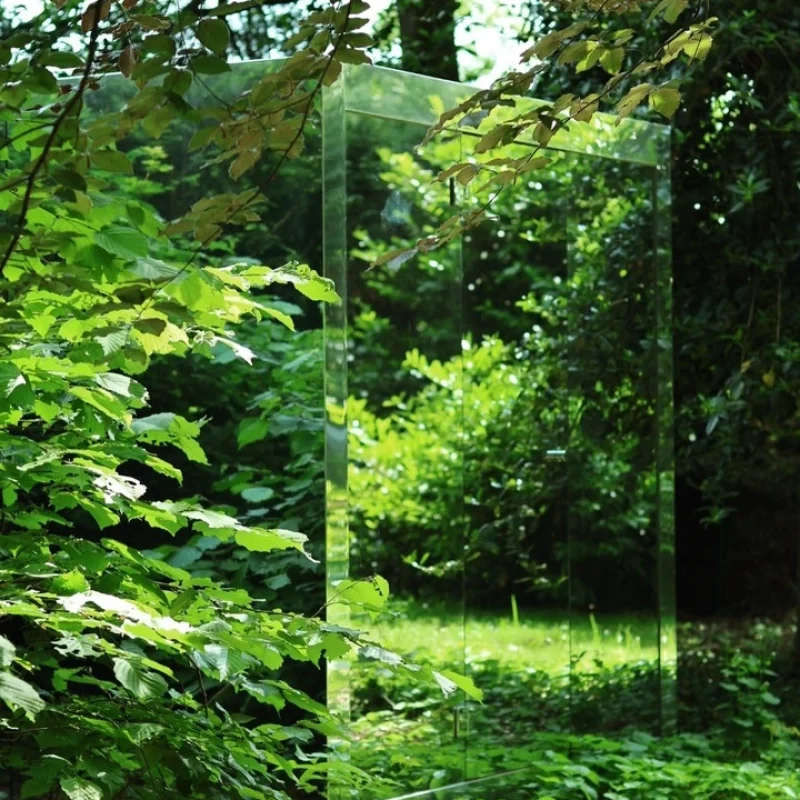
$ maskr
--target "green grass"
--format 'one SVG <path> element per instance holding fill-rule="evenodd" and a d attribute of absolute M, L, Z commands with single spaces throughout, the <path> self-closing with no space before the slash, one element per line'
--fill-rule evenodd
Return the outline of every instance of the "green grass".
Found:
<path fill-rule="evenodd" d="M 452 607 L 395 602 L 390 613 L 371 628 L 382 645 L 443 668 L 463 668 L 485 692 L 483 704 L 443 698 L 437 690 L 374 662 L 354 664 L 351 763 L 378 779 L 369 800 L 384 800 L 413 792 L 517 770 L 506 782 L 489 781 L 451 792 L 435 792 L 431 800 L 720 800 L 776 800 L 781 797 L 800 798 L 800 716 L 791 698 L 798 696 L 798 683 L 772 671 L 780 662 L 779 652 L 791 646 L 791 638 L 756 625 L 737 637 L 724 630 L 708 635 L 685 635 L 681 667 L 683 700 L 692 704 L 694 725 L 678 736 L 657 739 L 662 672 L 658 669 L 655 622 L 632 616 L 575 617 L 569 625 L 561 614 L 509 608 L 507 613 L 474 612 L 465 619 Z M 566 681 L 570 649 L 574 656 L 584 652 Z"/>
<path fill-rule="evenodd" d="M 618 671 L 642 669 L 652 676 L 658 657 L 656 621 L 630 616 L 569 617 L 552 609 L 533 612 L 510 602 L 506 612 L 475 611 L 463 616 L 456 606 L 393 599 L 386 614 L 367 627 L 377 643 L 416 662 L 469 675 L 484 693 L 484 704 L 466 703 L 466 729 L 454 737 L 454 707 L 463 705 L 463 697 L 445 700 L 437 688 L 399 676 L 378 662 L 356 662 L 352 668 L 353 706 L 352 755 L 354 764 L 412 789 L 425 788 L 436 774 L 473 777 L 527 766 L 534 752 L 553 745 L 552 741 L 540 742 L 540 732 L 546 735 L 567 731 L 570 724 L 570 686 L 585 694 L 590 705 L 588 717 L 595 722 L 600 716 L 593 711 L 597 687 L 593 675 L 617 670 L 621 682 L 617 694 L 625 695 L 623 685 L 635 675 Z M 657 699 L 649 686 L 632 701 L 634 709 L 619 711 L 632 722 L 636 707 L 657 710 Z M 468 734 L 471 749 L 470 768 L 465 762 L 463 734 Z M 393 796 L 389 787 L 375 797 Z"/>
<path fill-rule="evenodd" d="M 658 657 L 657 626 L 655 618 L 617 615 L 573 616 L 570 622 L 565 612 L 516 610 L 510 605 L 508 613 L 472 612 L 463 617 L 456 607 L 441 605 L 428 605 L 395 601 L 386 615 L 370 627 L 371 634 L 387 648 L 421 661 L 455 669 L 465 666 L 468 673 L 471 666 L 496 661 L 500 667 L 521 670 L 542 670 L 554 676 L 567 673 L 570 666 L 570 655 L 580 658 L 573 667 L 580 670 L 594 670 L 599 660 L 606 668 L 633 662 L 653 661 Z"/>

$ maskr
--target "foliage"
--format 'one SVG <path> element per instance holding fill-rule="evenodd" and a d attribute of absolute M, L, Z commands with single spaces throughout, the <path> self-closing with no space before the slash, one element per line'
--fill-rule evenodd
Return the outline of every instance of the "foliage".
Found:
<path fill-rule="evenodd" d="M 689 0 L 662 0 L 653 4 L 648 0 L 564 0 L 559 4 L 568 10 L 570 25 L 552 30 L 524 50 L 519 69 L 500 78 L 488 89 L 479 91 L 454 108 L 444 110 L 438 122 L 427 132 L 426 141 L 444 133 L 473 132 L 479 137 L 472 158 L 449 166 L 438 174 L 439 182 L 454 178 L 465 187 L 480 178 L 480 192 L 490 191 L 484 203 L 445 220 L 432 234 L 420 239 L 411 247 L 383 254 L 375 264 L 393 264 L 414 254 L 438 249 L 485 220 L 489 209 L 505 188 L 514 185 L 530 172 L 547 167 L 550 160 L 542 151 L 552 142 L 556 146 L 559 132 L 577 124 L 592 122 L 601 105 L 612 102 L 617 126 L 645 103 L 662 117 L 671 118 L 680 106 L 681 96 L 673 66 L 682 58 L 689 67 L 706 59 L 714 40 L 710 32 L 716 18 L 700 19 L 706 8 L 706 3 L 694 4 L 694 21 L 674 31 L 642 52 L 629 45 L 637 30 L 606 23 L 606 19 L 648 10 L 647 23 L 663 20 L 672 25 L 688 10 Z M 572 65 L 578 74 L 600 66 L 607 77 L 604 84 L 583 95 L 564 93 L 551 103 L 531 105 L 525 96 L 552 66 Z M 522 153 L 513 152 L 515 143 L 530 144 Z M 474 156 L 487 153 L 494 157 L 484 160 Z"/>
<path fill-rule="evenodd" d="M 221 353 L 210 363 L 192 365 L 193 389 L 183 400 L 214 420 L 200 431 L 204 449 L 215 454 L 213 473 L 192 476 L 204 495 L 214 497 L 243 522 L 304 532 L 309 538 L 306 546 L 313 560 L 295 551 L 259 554 L 250 552 L 231 542 L 226 543 L 197 534 L 180 544 L 164 543 L 157 546 L 158 555 L 172 564 L 189 570 L 195 576 L 219 577 L 267 602 L 279 602 L 282 607 L 312 613 L 324 604 L 324 582 L 322 578 L 324 486 L 322 447 L 322 360 L 321 331 L 292 332 L 280 324 L 264 322 L 242 328 L 240 335 L 257 356 L 251 366 Z M 155 390 L 174 394 L 183 376 L 180 363 L 170 367 L 160 364 L 150 381 Z M 293 313 L 300 310 L 281 301 L 280 308 Z"/>
<path fill-rule="evenodd" d="M 685 731 L 679 735 L 657 738 L 647 731 L 651 724 L 639 717 L 644 708 L 653 706 L 653 690 L 658 681 L 656 662 L 630 654 L 626 663 L 572 669 L 568 677 L 557 669 L 534 669 L 527 654 L 518 654 L 524 668 L 507 647 L 498 661 L 480 655 L 498 650 L 493 646 L 498 624 L 487 622 L 481 638 L 476 635 L 467 658 L 478 683 L 491 687 L 484 706 L 471 708 L 463 739 L 453 737 L 452 727 L 435 712 L 435 704 L 420 689 L 379 670 L 364 670 L 358 674 L 372 709 L 356 730 L 357 760 L 386 777 L 420 789 L 440 787 L 459 780 L 466 748 L 472 778 L 519 768 L 503 780 L 448 790 L 447 796 L 493 800 L 497 798 L 619 798 L 658 797 L 670 800 L 690 798 L 791 797 L 799 791 L 795 766 L 798 751 L 796 683 L 781 681 L 775 674 L 791 643 L 790 631 L 759 623 L 737 629 L 719 624 L 712 631 L 695 626 L 682 631 L 683 653 L 679 667 L 681 714 Z M 426 617 L 432 629 L 445 619 L 440 608 L 411 608 L 401 625 L 412 625 Z M 394 747 L 384 752 L 369 748 L 368 731 L 375 730 Z M 532 619 L 527 630 L 539 627 L 543 636 L 549 630 L 544 618 Z M 379 710 L 388 693 L 393 710 Z M 595 733 L 580 733 L 583 723 L 590 725 Z M 743 702 L 730 696 L 742 692 L 748 695 Z M 537 636 L 536 654 L 542 653 Z"/>
<path fill-rule="evenodd" d="M 561 156 L 527 184 L 494 199 L 492 229 L 472 231 L 461 245 L 464 275 L 463 313 L 439 315 L 435 332 L 425 326 L 455 279 L 449 271 L 459 255 L 437 253 L 421 257 L 415 270 L 404 266 L 365 275 L 375 306 L 362 302 L 355 333 L 369 342 L 354 374 L 351 488 L 355 515 L 352 527 L 356 560 L 383 569 L 404 560 L 428 575 L 449 575 L 449 582 L 433 591 L 447 592 L 466 563 L 468 580 L 482 586 L 487 602 L 505 602 L 509 592 L 522 592 L 528 601 L 543 588 L 561 585 L 571 558 L 573 600 L 587 605 L 602 596 L 605 609 L 646 605 L 651 592 L 656 488 L 652 456 L 656 433 L 652 422 L 658 389 L 652 382 L 653 295 L 646 251 L 651 212 L 648 175 L 630 167 L 600 166 Z M 427 145 L 423 160 L 379 149 L 380 179 L 396 194 L 403 185 L 426 187 L 453 146 Z M 358 230 L 356 255 L 371 260 L 417 235 L 416 219 L 432 219 L 440 208 L 435 189 L 401 194 L 412 222 L 383 244 L 368 227 Z M 423 352 L 399 350 L 408 342 L 390 326 L 380 326 L 374 306 L 387 316 L 414 324 Z M 369 368 L 389 361 L 403 367 L 375 382 Z M 395 568 L 397 585 L 407 591 L 420 583 Z M 559 467 L 546 453 L 568 449 L 569 462 Z M 595 190 L 575 196 L 574 187 L 590 183 Z M 426 293 L 418 294 L 419 274 L 425 274 Z"/>
<path fill-rule="evenodd" d="M 681 589 L 684 609 L 698 613 L 734 608 L 780 615 L 796 603 L 797 542 L 795 477 L 797 472 L 797 372 L 793 342 L 797 337 L 797 228 L 798 188 L 796 184 L 798 64 L 798 7 L 796 3 L 738 0 L 724 5 L 714 28 L 714 44 L 701 68 L 687 71 L 676 60 L 666 76 L 681 80 L 682 106 L 672 119 L 672 177 L 676 427 Z M 592 92 L 597 68 L 579 74 L 565 66 L 544 73 L 534 87 L 538 97 Z M 568 25 L 572 17 L 548 3 L 529 2 L 529 27 L 543 31 Z M 656 25 L 640 26 L 629 46 L 641 52 L 657 47 L 662 33 Z M 753 532 L 770 531 L 754 545 Z"/>
<path fill-rule="evenodd" d="M 298 530 L 313 535 L 321 526 L 320 417 L 318 331 L 292 336 L 282 326 L 298 314 L 275 296 L 278 283 L 296 284 L 310 302 L 334 298 L 314 274 L 294 264 L 275 272 L 237 257 L 263 229 L 254 208 L 276 201 L 275 175 L 309 143 L 308 122 L 319 85 L 334 80 L 340 63 L 366 61 L 360 23 L 338 6 L 292 27 L 307 47 L 282 70 L 219 101 L 213 74 L 228 75 L 224 50 L 240 47 L 260 6 L 185 9 L 182 14 L 67 2 L 54 17 L 59 26 L 83 19 L 86 47 L 55 49 L 52 36 L 9 39 L 1 86 L 9 167 L 2 189 L 4 268 L 2 451 L 5 625 L 0 643 L 10 795 L 42 796 L 56 786 L 68 797 L 273 796 L 321 782 L 320 737 L 338 733 L 326 710 L 297 689 L 298 668 L 355 649 L 378 662 L 364 695 L 414 715 L 436 705 L 428 685 L 407 679 L 432 676 L 433 662 L 419 671 L 359 635 L 298 614 L 262 611 L 262 601 L 314 613 L 323 603 L 306 592 L 320 569 L 304 553 Z M 403 557 L 418 571 L 446 575 L 460 564 L 461 523 L 470 518 L 471 569 L 490 584 L 557 585 L 567 556 L 540 542 L 563 488 L 531 457 L 571 426 L 569 445 L 586 469 L 568 478 L 584 490 L 572 520 L 579 524 L 599 504 L 609 511 L 596 540 L 610 544 L 595 565 L 624 563 L 635 572 L 649 543 L 629 535 L 650 529 L 652 476 L 637 466 L 648 408 L 637 399 L 636 375 L 604 375 L 608 352 L 637 363 L 635 311 L 610 326 L 633 281 L 613 280 L 586 238 L 574 279 L 556 285 L 551 272 L 520 269 L 520 233 L 562 246 L 554 221 L 535 216 L 535 233 L 523 229 L 506 186 L 524 187 L 532 168 L 553 196 L 592 180 L 536 153 L 566 126 L 591 117 L 608 94 L 624 117 L 646 104 L 667 118 L 677 113 L 680 74 L 707 54 L 710 19 L 679 25 L 664 43 L 659 23 L 640 35 L 604 12 L 639 12 L 644 2 L 565 4 L 585 14 L 583 29 L 554 25 L 527 55 L 556 65 L 548 79 L 538 60 L 477 96 L 440 125 L 479 133 L 477 151 L 454 167 L 452 141 L 434 140 L 425 165 L 380 153 L 380 167 L 401 196 L 413 179 L 426 184 L 424 231 L 388 244 L 362 230 L 360 253 L 391 268 L 370 273 L 356 330 L 357 348 L 391 354 L 392 375 L 380 370 L 358 382 L 355 491 L 366 532 L 356 544 L 366 560 L 396 566 Z M 780 720 L 771 662 L 736 653 L 714 677 L 724 693 L 704 710 L 725 729 L 663 742 L 628 732 L 616 739 L 540 737 L 541 750 L 515 749 L 504 720 L 473 713 L 494 737 L 486 765 L 534 764 L 513 796 L 697 797 L 794 796 L 795 733 Z M 711 518 L 725 516 L 731 494 L 753 473 L 792 477 L 794 431 L 791 287 L 785 273 L 795 247 L 785 232 L 771 230 L 757 266 L 742 258 L 739 276 L 753 268 L 777 301 L 761 310 L 762 292 L 741 279 L 735 301 L 719 309 L 700 268 L 689 295 L 686 342 L 716 367 L 683 417 L 688 456 L 711 500 Z M 461 373 L 448 320 L 442 320 L 436 357 L 398 351 L 386 307 L 411 308 L 436 280 L 435 250 L 481 220 L 490 204 L 506 237 L 471 229 L 476 252 L 491 252 L 506 268 L 490 279 L 499 302 L 480 309 L 474 335 L 465 345 L 471 372 Z M 655 676 L 646 664 L 575 674 L 571 698 L 546 674 L 525 675 L 478 663 L 489 708 L 524 712 L 513 724 L 539 727 L 570 714 L 617 730 L 650 700 Z M 730 164 L 730 198 L 719 199 L 720 174 L 707 181 L 709 242 L 733 255 L 754 231 L 745 224 L 733 238 L 718 208 L 730 199 L 728 217 L 775 218 L 770 202 L 793 202 L 773 159 L 765 168 L 743 125 L 736 146 L 723 121 L 734 105 L 715 89 L 701 149 Z M 606 174 L 619 202 L 580 209 L 627 264 L 633 247 L 624 230 L 648 219 L 634 182 Z M 424 723 L 407 736 L 397 718 L 371 708 L 355 743 L 369 749 L 378 735 L 396 746 L 391 765 L 370 754 L 389 780 L 397 768 L 432 761 Z M 564 345 L 553 332 L 565 325 L 611 334 L 569 401 L 563 382 Z M 174 115 L 189 121 L 203 171 L 166 189 L 157 173 L 175 165 Z M 116 112 L 78 122 L 100 73 L 116 64 L 131 79 Z M 485 183 L 455 222 L 441 202 L 443 183 Z M 472 507 L 463 512 L 446 476 L 461 448 Z M 467 439 L 458 438 L 448 397 L 456 381 L 468 390 Z M 532 89 L 559 101 L 514 118 L 513 98 Z M 454 752 L 445 747 L 433 755 L 433 788 L 456 773 Z M 794 129 L 791 101 L 765 124 L 777 140 Z M 376 581 L 345 588 L 343 596 L 374 611 Z M 669 0 L 646 9 L 674 26 L 689 3 Z M 760 95 L 731 78 L 743 114 L 756 113 Z M 53 72 L 73 68 L 78 87 L 59 96 Z M 518 416 L 538 421 L 537 440 L 519 440 Z M 786 45 L 782 32 L 765 31 L 756 53 Z M 167 237 L 157 236 L 175 203 L 184 204 Z M 161 484 L 183 472 L 184 482 L 168 502 Z M 739 44 L 748 36 L 744 21 L 722 29 Z M 411 250 L 421 252 L 421 270 L 400 269 Z M 152 525 L 177 537 L 166 544 L 143 528 Z M 748 318 L 745 332 L 729 337 L 730 320 Z M 521 155 L 509 143 L 520 138 L 538 143 Z M 214 454 L 215 480 L 203 469 L 204 451 Z M 573 85 L 551 93 L 571 64 Z M 112 524 L 115 539 L 101 539 L 93 528 Z M 602 298 L 592 315 L 581 316 L 594 294 Z M 655 57 L 638 64 L 640 40 Z M 452 692 L 456 675 L 433 678 Z M 755 471 L 743 452 L 766 457 Z M 208 198 L 207 185 L 224 186 L 225 195 Z M 296 159 L 293 183 L 308 185 Z M 353 793 L 368 792 L 354 769 Z M 174 355 L 190 358 L 188 369 L 175 368 Z M 608 436 L 621 444 L 611 454 L 602 445 Z M 523 337 L 532 319 L 541 336 Z M 146 370 L 149 395 L 136 378 Z M 585 552 L 598 553 L 589 532 Z M 518 291 L 533 278 L 537 292 Z"/>
<path fill-rule="evenodd" d="M 158 140 L 178 115 L 196 130 L 191 142 L 238 181 L 262 159 L 274 153 L 267 186 L 286 160 L 301 154 L 304 128 L 320 88 L 334 80 L 342 61 L 358 58 L 359 1 L 309 17 L 295 41 L 310 44 L 228 104 L 211 91 L 189 94 L 192 84 L 231 69 L 222 56 L 230 40 L 223 7 L 201 21 L 189 13 L 168 17 L 130 2 L 114 8 L 101 0 L 78 11 L 73 3 L 45 13 L 58 23 L 76 21 L 88 41 L 82 55 L 57 48 L 59 36 L 16 34 L 3 42 L 0 96 L 6 133 L 1 152 L 7 163 L 0 189 L 3 315 L 0 321 L 2 552 L 2 757 L 9 798 L 66 796 L 75 800 L 130 797 L 287 797 L 287 791 L 311 791 L 335 769 L 356 787 L 364 783 L 363 773 L 328 762 L 318 739 L 341 733 L 329 709 L 277 676 L 283 662 L 319 664 L 321 656 L 340 658 L 355 650 L 438 683 L 447 693 L 470 685 L 408 664 L 354 632 L 289 612 L 267 612 L 243 588 L 230 588 L 96 532 L 133 520 L 170 535 L 189 530 L 207 550 L 227 541 L 256 554 L 290 550 L 304 553 L 305 534 L 246 523 L 189 495 L 178 501 L 151 500 L 135 466 L 181 483 L 182 471 L 157 452 L 177 450 L 192 463 L 208 462 L 198 439 L 205 423 L 168 410 L 148 414 L 149 393 L 139 379 L 154 358 L 234 357 L 249 363 L 257 356 L 231 329 L 250 317 L 292 325 L 286 311 L 262 296 L 277 286 L 290 286 L 314 302 L 337 302 L 332 286 L 307 266 L 293 262 L 275 269 L 232 258 L 221 264 L 213 258 L 214 243 L 232 227 L 258 221 L 258 187 L 205 195 L 170 221 L 132 190 L 148 187 L 149 171 L 159 168 L 158 148 L 143 146 L 136 160 L 130 137 L 139 130 Z M 84 114 L 101 77 L 117 65 L 129 82 L 112 108 Z M 389 587 L 377 579 L 348 586 L 338 601 L 373 608 L 385 601 Z M 273 397 L 261 398 L 272 424 L 279 424 Z M 276 716 L 287 704 L 297 709 L 286 721 Z"/>
<path fill-rule="evenodd" d="M 677 336 L 681 347 L 677 391 L 681 409 L 679 454 L 686 477 L 703 490 L 706 523 L 724 528 L 733 548 L 752 554 L 750 510 L 771 530 L 772 552 L 764 550 L 764 564 L 725 589 L 728 602 L 748 603 L 776 613 L 795 600 L 794 552 L 797 540 L 794 500 L 797 467 L 798 375 L 797 230 L 793 223 L 800 200 L 800 190 L 791 176 L 796 172 L 799 76 L 796 64 L 800 48 L 796 5 L 755 3 L 731 5 L 707 74 L 697 74 L 692 83 L 691 103 L 678 119 L 683 132 L 676 139 L 676 216 L 681 226 L 693 226 L 692 246 L 676 241 L 679 309 Z M 704 282 L 695 270 L 713 253 L 711 265 L 721 279 Z"/>

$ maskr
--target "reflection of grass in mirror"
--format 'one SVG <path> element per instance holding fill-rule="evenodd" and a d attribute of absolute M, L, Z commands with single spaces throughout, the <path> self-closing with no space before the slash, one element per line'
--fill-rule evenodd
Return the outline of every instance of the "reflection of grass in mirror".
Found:
<path fill-rule="evenodd" d="M 509 604 L 501 611 L 475 610 L 464 617 L 456 604 L 392 600 L 389 612 L 368 627 L 372 636 L 384 646 L 439 669 L 465 670 L 484 691 L 484 704 L 465 703 L 463 696 L 444 701 L 440 694 L 371 662 L 356 664 L 351 675 L 353 694 L 353 763 L 397 782 L 406 789 L 426 789 L 438 774 L 449 782 L 528 766 L 533 751 L 543 746 L 539 738 L 564 734 L 569 730 L 618 730 L 635 725 L 646 731 L 653 729 L 658 710 L 657 634 L 655 621 L 631 615 L 576 616 L 569 625 L 566 611 L 550 610 L 532 611 Z M 466 711 L 461 732 L 455 735 L 454 707 Z M 470 741 L 470 766 L 464 771 L 464 734 Z M 374 796 L 392 797 L 391 790 Z"/>
<path fill-rule="evenodd" d="M 532 612 L 521 609 L 504 614 L 487 611 L 472 611 L 463 620 L 459 607 L 441 604 L 407 603 L 393 601 L 390 612 L 369 628 L 372 634 L 389 648 L 426 662 L 450 667 L 460 664 L 466 655 L 467 665 L 496 660 L 501 667 L 532 668 L 556 675 L 569 669 L 570 653 L 575 657 L 574 668 L 581 670 L 594 670 L 599 660 L 605 668 L 638 661 L 655 661 L 658 655 L 656 619 L 630 615 L 609 615 L 573 616 L 570 625 L 566 612 L 550 610 Z"/>

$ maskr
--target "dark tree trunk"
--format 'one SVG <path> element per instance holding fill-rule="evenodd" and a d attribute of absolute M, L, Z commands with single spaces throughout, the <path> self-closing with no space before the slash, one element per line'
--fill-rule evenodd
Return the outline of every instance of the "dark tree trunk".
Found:
<path fill-rule="evenodd" d="M 796 527 L 795 532 L 795 538 L 797 550 L 796 575 L 796 611 L 795 624 L 796 628 L 795 633 L 793 653 L 793 670 L 795 674 L 800 675 L 800 527 Z M 797 520 L 796 508 L 797 506 L 796 494 L 793 493 L 788 500 L 787 506 L 794 511 L 794 519 Z"/>
<path fill-rule="evenodd" d="M 458 6 L 458 0 L 397 0 L 402 54 L 402 66 L 404 70 L 428 76 L 457 81 L 459 77 L 455 36 L 456 13 Z"/>

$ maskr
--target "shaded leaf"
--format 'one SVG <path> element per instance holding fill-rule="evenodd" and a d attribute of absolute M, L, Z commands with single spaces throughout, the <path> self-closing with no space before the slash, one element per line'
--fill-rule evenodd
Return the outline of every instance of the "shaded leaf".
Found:
<path fill-rule="evenodd" d="M 103 792 L 99 786 L 92 782 L 78 777 L 71 777 L 60 779 L 60 785 L 65 794 L 72 800 L 102 800 L 103 796 Z"/>
<path fill-rule="evenodd" d="M 197 29 L 197 34 L 198 38 L 203 45 L 215 53 L 220 54 L 224 52 L 228 46 L 230 39 L 230 32 L 227 25 L 222 19 L 214 18 L 205 18 L 199 22 Z"/>
<path fill-rule="evenodd" d="M 10 673 L 6 671 L 0 671 L 0 697 L 12 710 L 21 709 L 31 719 L 45 707 L 45 703 L 32 685 Z"/>
<path fill-rule="evenodd" d="M 122 686 L 138 699 L 144 700 L 161 696 L 166 692 L 168 687 L 165 679 L 157 673 L 143 668 L 139 663 L 123 658 L 113 658 L 115 676 Z"/>

